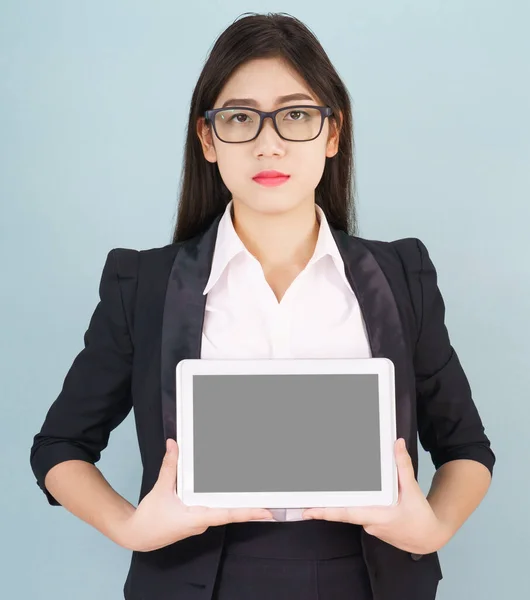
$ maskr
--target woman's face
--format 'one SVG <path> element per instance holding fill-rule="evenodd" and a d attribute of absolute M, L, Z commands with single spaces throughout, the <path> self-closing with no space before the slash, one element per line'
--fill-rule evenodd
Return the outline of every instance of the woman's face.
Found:
<path fill-rule="evenodd" d="M 206 160 L 213 163 L 217 162 L 221 177 L 232 195 L 235 204 L 240 203 L 255 211 L 271 214 L 286 212 L 302 204 L 314 202 L 314 192 L 323 174 L 326 158 L 334 156 L 338 150 L 338 134 L 329 119 L 325 118 L 321 134 L 314 140 L 302 142 L 286 141 L 277 134 L 271 119 L 266 119 L 257 139 L 242 143 L 226 143 L 220 140 L 201 117 L 198 123 L 197 130 Z M 218 97 L 213 108 L 221 108 L 228 99 L 249 98 L 255 100 L 255 104 L 236 102 L 231 105 L 271 111 L 283 106 L 308 105 L 323 106 L 322 102 L 309 89 L 302 78 L 284 62 L 278 59 L 256 59 L 246 63 L 233 73 Z M 286 182 L 276 187 L 267 187 L 253 180 L 257 173 L 265 170 L 275 170 L 291 176 Z M 278 97 L 292 94 L 303 94 L 308 97 L 277 103 Z"/>

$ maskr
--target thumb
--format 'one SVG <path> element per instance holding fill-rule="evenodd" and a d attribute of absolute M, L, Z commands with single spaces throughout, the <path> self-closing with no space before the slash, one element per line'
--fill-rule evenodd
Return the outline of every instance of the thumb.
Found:
<path fill-rule="evenodd" d="M 406 491 L 410 486 L 411 484 L 416 482 L 412 460 L 406 448 L 405 440 L 401 437 L 396 443 L 396 449 L 395 453 L 398 476 L 399 487 L 402 493 Z"/>
<path fill-rule="evenodd" d="M 176 441 L 170 438 L 166 439 L 166 450 L 159 473 L 157 483 L 168 489 L 172 490 L 176 490 L 177 467 L 178 463 L 179 451 L 178 445 Z"/>

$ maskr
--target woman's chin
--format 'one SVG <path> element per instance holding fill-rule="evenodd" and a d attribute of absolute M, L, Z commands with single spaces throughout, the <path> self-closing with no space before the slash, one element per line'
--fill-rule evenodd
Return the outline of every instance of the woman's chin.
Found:
<path fill-rule="evenodd" d="M 255 193 L 251 200 L 239 200 L 234 198 L 233 202 L 235 210 L 241 209 L 246 212 L 248 211 L 257 212 L 264 215 L 278 215 L 289 212 L 298 208 L 303 202 L 290 199 L 273 194 L 265 194 Z M 311 200 L 311 205 L 314 205 L 314 200 Z"/>

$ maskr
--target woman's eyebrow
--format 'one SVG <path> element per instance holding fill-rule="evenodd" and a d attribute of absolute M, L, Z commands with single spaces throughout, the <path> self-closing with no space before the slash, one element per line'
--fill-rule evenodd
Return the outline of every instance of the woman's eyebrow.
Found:
<path fill-rule="evenodd" d="M 232 98 L 225 101 L 221 108 L 224 108 L 231 105 L 234 106 L 252 106 L 257 107 L 258 103 L 255 99 L 249 98 Z M 292 101 L 299 100 L 306 100 L 315 101 L 312 97 L 306 94 L 302 93 L 297 93 L 278 97 L 276 100 L 276 105 L 281 104 Z"/>

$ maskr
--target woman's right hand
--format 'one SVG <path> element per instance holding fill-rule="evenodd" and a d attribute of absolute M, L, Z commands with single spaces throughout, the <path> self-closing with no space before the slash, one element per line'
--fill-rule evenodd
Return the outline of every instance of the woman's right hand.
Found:
<path fill-rule="evenodd" d="M 166 451 L 157 481 L 150 492 L 142 500 L 134 512 L 124 523 L 121 537 L 123 546 L 134 551 L 145 552 L 155 550 L 192 536 L 202 534 L 211 526 L 217 526 L 230 523 L 273 518 L 272 513 L 266 509 L 246 508 L 212 508 L 201 506 L 186 506 L 177 495 L 177 469 L 179 450 L 175 440 L 167 439 Z"/>

